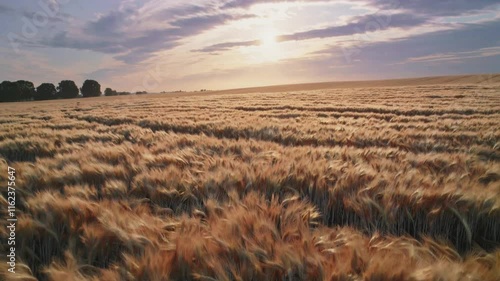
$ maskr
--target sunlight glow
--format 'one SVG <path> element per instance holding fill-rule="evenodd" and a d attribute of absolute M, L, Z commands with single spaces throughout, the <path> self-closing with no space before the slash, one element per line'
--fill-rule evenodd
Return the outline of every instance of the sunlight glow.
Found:
<path fill-rule="evenodd" d="M 259 62 L 267 62 L 278 61 L 280 58 L 280 47 L 277 41 L 277 31 L 272 28 L 263 30 L 259 37 L 260 44 L 258 48 L 259 56 L 260 58 Z"/>
<path fill-rule="evenodd" d="M 276 35 L 275 31 L 271 30 L 266 30 L 261 36 L 260 41 L 260 45 L 263 47 L 271 47 L 277 44 Z"/>

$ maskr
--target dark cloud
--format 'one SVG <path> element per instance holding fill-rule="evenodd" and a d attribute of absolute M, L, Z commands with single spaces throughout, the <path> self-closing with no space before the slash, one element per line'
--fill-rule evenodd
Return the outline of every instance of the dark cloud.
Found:
<path fill-rule="evenodd" d="M 168 21 L 173 18 L 191 17 L 194 15 L 202 13 L 213 12 L 214 8 L 210 6 L 206 6 L 185 4 L 186 5 L 181 5 L 161 10 L 151 15 L 152 19 L 163 21 Z"/>
<path fill-rule="evenodd" d="M 232 20 L 237 20 L 247 18 L 250 16 L 246 15 L 242 15 L 238 16 L 227 14 L 218 14 L 214 15 L 205 15 L 193 17 L 179 19 L 174 21 L 170 23 L 171 25 L 179 28 L 180 33 L 186 34 L 197 33 L 201 30 L 206 30 L 210 29 L 215 26 L 220 25 Z"/>
<path fill-rule="evenodd" d="M 175 39 L 179 37 L 174 35 L 177 30 L 173 29 L 161 29 L 157 30 L 149 30 L 144 32 L 139 36 L 128 36 L 124 35 L 100 37 L 93 37 L 84 39 L 69 35 L 68 32 L 62 32 L 51 38 L 42 42 L 43 45 L 60 48 L 67 48 L 84 50 L 88 50 L 115 55 L 116 59 L 129 63 L 137 63 L 151 57 L 156 51 L 174 48 L 177 44 Z"/>
<path fill-rule="evenodd" d="M 89 22 L 84 29 L 86 33 L 94 35 L 112 36 L 123 35 L 125 28 L 130 28 L 130 17 L 136 12 L 128 10 L 123 11 L 113 11 L 109 13 L 98 18 L 97 20 Z"/>
<path fill-rule="evenodd" d="M 58 33 L 54 36 L 50 38 L 41 40 L 40 45 L 58 48 L 66 48 L 84 50 L 91 50 L 104 53 L 114 54 L 126 51 L 126 48 L 119 44 L 118 40 L 111 38 L 104 40 L 92 40 L 75 38 L 75 36 L 68 35 L 68 32 L 64 31 Z"/>
<path fill-rule="evenodd" d="M 336 26 L 320 29 L 310 30 L 308 31 L 279 36 L 278 41 L 291 41 L 304 40 L 316 38 L 323 38 L 343 36 L 385 30 L 391 28 L 404 28 L 417 26 L 427 22 L 428 18 L 416 16 L 409 14 L 401 14 L 387 15 L 380 14 L 376 15 L 368 15 L 356 17 L 349 23 L 345 25 Z"/>
<path fill-rule="evenodd" d="M 127 63 L 136 63 L 144 60 L 152 56 L 157 52 L 163 50 L 167 50 L 172 48 L 178 46 L 180 39 L 196 35 L 211 29 L 216 26 L 221 25 L 229 21 L 235 20 L 247 17 L 246 15 L 238 16 L 222 14 L 224 15 L 200 16 L 176 20 L 170 23 L 174 28 L 151 30 L 144 32 L 142 36 L 134 38 L 128 38 L 122 45 L 126 47 L 130 50 L 127 54 L 119 55 L 116 58 Z"/>
<path fill-rule="evenodd" d="M 122 8 L 116 11 L 112 11 L 87 24 L 85 30 L 88 34 L 114 35 L 124 35 L 132 28 L 141 24 L 141 22 L 148 21 L 167 23 L 175 27 L 192 30 L 197 28 L 197 26 L 223 24 L 226 20 L 230 20 L 233 17 L 227 14 L 203 15 L 198 14 L 212 10 L 209 6 L 205 7 L 197 5 L 180 5 L 178 6 L 158 10 L 144 19 L 138 20 L 141 16 L 136 9 L 128 7 Z M 190 32 L 186 29 L 184 33 L 188 34 Z M 158 29 L 152 32 L 157 33 Z M 170 29 L 171 32 L 176 29 Z"/>

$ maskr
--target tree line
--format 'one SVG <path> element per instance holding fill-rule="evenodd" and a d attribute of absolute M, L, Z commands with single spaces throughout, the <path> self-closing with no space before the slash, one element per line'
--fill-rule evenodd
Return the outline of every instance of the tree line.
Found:
<path fill-rule="evenodd" d="M 9 102 L 30 101 L 34 100 L 39 101 L 43 100 L 68 99 L 82 97 L 97 97 L 102 95 L 101 86 L 96 80 L 86 80 L 80 89 L 77 86 L 74 81 L 68 80 L 64 80 L 59 83 L 57 87 L 51 83 L 43 83 L 36 88 L 32 82 L 23 80 L 20 80 L 15 82 L 7 81 L 0 83 L 0 102 Z M 104 93 L 105 96 L 130 95 L 130 92 L 118 92 L 109 88 L 107 88 Z M 139 92 L 136 94 L 144 94 L 148 92 Z"/>

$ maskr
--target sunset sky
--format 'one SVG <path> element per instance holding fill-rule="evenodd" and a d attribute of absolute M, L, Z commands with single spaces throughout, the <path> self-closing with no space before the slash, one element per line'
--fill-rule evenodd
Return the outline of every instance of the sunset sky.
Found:
<path fill-rule="evenodd" d="M 0 2 L 1 37 L 0 42 L 0 80 L 31 80 L 37 85 L 43 82 L 57 83 L 61 80 L 74 80 L 80 85 L 86 79 L 96 79 L 104 87 L 130 91 L 140 90 L 157 91 L 237 88 L 250 86 L 325 81 L 359 80 L 456 74 L 500 72 L 500 5 L 498 0 L 405 0 L 298 1 L 234 0 L 207 1 L 113 0 L 18 0 Z"/>

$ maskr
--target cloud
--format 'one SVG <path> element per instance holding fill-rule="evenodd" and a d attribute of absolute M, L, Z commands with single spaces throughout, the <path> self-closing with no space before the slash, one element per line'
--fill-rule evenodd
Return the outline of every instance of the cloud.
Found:
<path fill-rule="evenodd" d="M 500 7 L 497 0 L 481 0 L 473 1 L 459 0 L 455 1 L 451 0 L 444 1 L 426 0 L 413 1 L 393 0 L 354 0 L 353 2 L 370 7 L 378 11 L 372 14 L 355 17 L 348 23 L 344 25 L 339 25 L 282 35 L 278 37 L 278 41 L 282 42 L 289 41 L 295 41 L 326 38 L 353 35 L 376 31 L 380 31 L 392 28 L 409 28 L 419 26 L 430 22 L 438 17 L 449 16 L 469 15 L 481 11 L 490 10 L 495 7 Z M 211 53 L 230 50 L 239 47 L 258 45 L 260 41 L 242 41 L 240 42 L 224 42 L 212 45 L 194 51 L 201 52 L 207 52 Z M 315 0 L 308 1 L 280 0 L 230 0 L 222 7 L 229 8 L 247 8 L 255 4 L 268 3 L 293 2 L 320 2 Z M 346 2 L 341 0 L 334 0 L 330 2 Z"/>
<path fill-rule="evenodd" d="M 391 28 L 405 28 L 412 27 L 426 23 L 429 19 L 427 18 L 415 16 L 407 14 L 381 14 L 377 15 L 368 15 L 353 17 L 350 22 L 344 25 L 332 26 L 324 28 L 311 30 L 278 36 L 277 41 L 281 42 L 306 40 L 310 39 L 335 37 L 359 34 L 376 31 L 385 30 Z M 260 44 L 260 40 L 251 41 L 229 42 L 216 44 L 194 51 L 201 52 L 216 52 L 229 50 L 233 48 L 240 47 L 251 46 Z"/>
<path fill-rule="evenodd" d="M 194 52 L 198 52 L 215 53 L 217 52 L 229 50 L 236 47 L 237 47 L 253 46 L 261 44 L 259 40 L 251 40 L 253 41 L 248 41 L 230 42 L 222 43 L 209 46 L 201 49 L 195 50 L 192 51 Z"/>
<path fill-rule="evenodd" d="M 295 3 L 300 2 L 304 3 L 305 2 L 328 2 L 328 0 L 276 0 L 230 0 L 223 4 L 221 8 L 223 9 L 240 8 L 247 8 L 257 4 L 274 3 Z"/>
<path fill-rule="evenodd" d="M 497 0 L 476 0 L 472 1 L 466 0 L 442 0 L 444 1 L 428 0 L 408 1 L 402 0 L 368 0 L 369 4 L 382 10 L 387 9 L 393 9 L 398 8 L 418 15 L 429 16 L 455 16 L 465 14 L 469 14 L 478 11 L 488 9 L 499 4 Z M 365 1 L 367 0 L 360 0 Z"/>
<path fill-rule="evenodd" d="M 412 62 L 433 62 L 452 61 L 456 61 L 465 59 L 485 57 L 491 57 L 500 56 L 500 47 L 491 47 L 487 48 L 482 48 L 475 50 L 459 52 L 451 52 L 441 53 L 429 55 L 418 57 L 413 57 L 408 59 L 403 63 Z"/>
<path fill-rule="evenodd" d="M 199 33 L 200 31 L 204 31 L 212 28 L 216 26 L 221 25 L 229 21 L 238 20 L 248 18 L 252 16 L 248 15 L 242 15 L 220 14 L 216 14 L 214 15 L 205 15 L 186 18 L 176 20 L 170 23 L 173 26 L 178 28 L 178 34 L 186 35 L 195 34 Z"/>
<path fill-rule="evenodd" d="M 173 48 L 179 45 L 181 39 L 200 34 L 227 22 L 251 17 L 251 15 L 222 13 L 206 14 L 208 13 L 197 14 L 201 11 L 200 6 L 190 5 L 182 5 L 184 6 L 166 7 L 162 9 L 156 8 L 152 13 L 146 13 L 140 9 L 121 6 L 118 10 L 112 11 L 86 23 L 82 28 L 74 28 L 70 31 L 62 31 L 50 38 L 43 39 L 40 43 L 48 47 L 68 48 L 95 51 L 115 55 L 115 58 L 129 64 L 138 63 L 152 57 L 155 53 Z M 192 11 L 195 15 L 189 15 Z"/>
<path fill-rule="evenodd" d="M 143 2 L 139 8 L 134 1 L 123 1 L 119 8 L 99 16 L 95 19 L 83 24 L 83 28 L 75 27 L 60 32 L 51 37 L 41 40 L 40 44 L 50 47 L 69 48 L 87 50 L 111 54 L 117 59 L 127 63 L 137 63 L 152 57 L 155 53 L 177 47 L 184 38 L 197 35 L 232 21 L 244 19 L 253 16 L 225 11 L 234 8 L 247 8 L 253 5 L 263 3 L 302 2 L 326 2 L 318 0 L 295 1 L 277 0 L 231 0 L 220 2 L 213 1 L 196 4 L 187 4 L 173 5 L 157 1 Z M 431 15 L 458 14 L 487 8 L 495 4 L 495 1 L 484 0 L 472 1 L 439 1 L 423 0 L 419 1 L 377 0 L 354 0 L 358 3 L 381 10 L 377 14 L 361 16 L 354 18 L 347 24 L 281 35 L 278 41 L 291 41 L 352 35 L 392 28 L 405 28 L 417 26 L 425 23 L 432 19 Z M 229 50 L 237 47 L 257 45 L 261 42 L 254 40 L 237 42 L 221 42 L 194 51 L 211 53 Z"/>
<path fill-rule="evenodd" d="M 500 21 L 492 21 L 479 24 L 464 24 L 460 29 L 431 32 L 410 37 L 381 42 L 372 42 L 355 48 L 352 53 L 353 57 L 348 59 L 344 55 L 344 49 L 338 44 L 309 55 L 281 62 L 280 73 L 287 77 L 303 77 L 312 81 L 331 81 L 381 79 L 441 75 L 484 73 L 500 73 L 500 42 L 495 35 L 500 27 Z"/>
<path fill-rule="evenodd" d="M 33 21 L 38 20 L 43 20 L 41 21 L 47 20 L 47 24 L 56 24 L 61 23 L 68 22 L 71 17 L 69 14 L 64 13 L 60 12 L 56 14 L 58 15 L 44 17 L 40 19 L 40 15 L 47 15 L 44 13 L 40 13 L 29 11 L 24 11 L 23 10 L 22 15 L 28 19 Z"/>
<path fill-rule="evenodd" d="M 153 13 L 151 16 L 152 19 L 163 21 L 166 19 L 169 19 L 173 17 L 179 18 L 182 17 L 189 17 L 198 14 L 210 12 L 213 12 L 213 7 L 193 4 L 175 6 L 167 9 L 161 9 Z"/>
<path fill-rule="evenodd" d="M 277 41 L 294 41 L 311 39 L 316 38 L 323 38 L 352 35 L 374 31 L 379 31 L 391 28 L 402 28 L 413 27 L 428 22 L 429 19 L 424 17 L 416 16 L 409 14 L 380 14 L 376 15 L 367 15 L 356 17 L 348 24 L 337 26 L 333 26 L 321 29 L 317 29 L 285 35 L 279 36 Z"/>
<path fill-rule="evenodd" d="M 14 9 L 8 6 L 1 4 L 0 5 L 0 14 L 2 14 L 9 13 L 14 11 Z"/>
<path fill-rule="evenodd" d="M 100 16 L 97 20 L 87 23 L 84 29 L 87 34 L 99 35 L 106 36 L 111 36 L 124 35 L 124 29 L 129 26 L 130 17 L 136 12 L 130 11 L 111 11 L 110 13 Z"/>
<path fill-rule="evenodd" d="M 74 36 L 68 36 L 68 31 L 62 31 L 50 38 L 43 39 L 39 42 L 41 46 L 46 46 L 56 48 L 67 48 L 81 50 L 90 50 L 110 54 L 114 54 L 123 52 L 127 50 L 124 46 L 120 45 L 116 39 L 110 38 L 106 40 L 102 39 L 98 40 L 92 40 L 75 38 Z"/>
<path fill-rule="evenodd" d="M 500 28 L 500 22 L 495 20 L 478 24 L 464 24 L 460 29 L 437 31 L 406 38 L 397 39 L 383 42 L 368 43 L 364 45 L 351 47 L 353 49 L 343 49 L 337 46 L 331 48 L 323 51 L 322 53 L 329 53 L 334 56 L 342 55 L 346 53 L 352 56 L 346 60 L 351 61 L 355 64 L 372 65 L 389 65 L 407 63 L 404 65 L 410 65 L 416 61 L 423 62 L 433 62 L 440 56 L 444 56 L 450 60 L 451 58 L 456 59 L 463 58 L 474 53 L 478 57 L 489 57 L 500 65 L 498 51 L 499 39 L 493 40 L 491 38 L 497 38 L 496 34 Z M 497 66 L 496 72 L 500 70 Z"/>
<path fill-rule="evenodd" d="M 489 9 L 494 6 L 498 6 L 499 4 L 497 0 L 446 0 L 439 1 L 433 0 L 353 0 L 349 1 L 343 0 L 228 0 L 221 8 L 247 8 L 257 4 L 272 3 L 294 3 L 333 2 L 356 3 L 362 5 L 371 7 L 381 11 L 396 10 L 404 11 L 419 16 L 454 16 L 481 10 Z"/>

